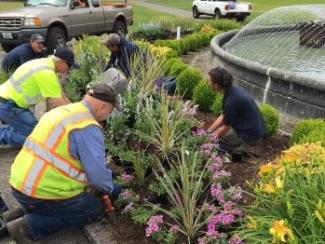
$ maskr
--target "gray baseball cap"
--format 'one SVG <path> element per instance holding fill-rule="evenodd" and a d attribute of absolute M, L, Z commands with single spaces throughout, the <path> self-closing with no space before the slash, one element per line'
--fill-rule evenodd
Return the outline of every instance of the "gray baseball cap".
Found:
<path fill-rule="evenodd" d="M 42 35 L 38 34 L 33 34 L 32 36 L 31 34 L 30 41 L 32 42 L 36 41 L 39 42 L 44 43 L 45 41 L 44 37 Z"/>

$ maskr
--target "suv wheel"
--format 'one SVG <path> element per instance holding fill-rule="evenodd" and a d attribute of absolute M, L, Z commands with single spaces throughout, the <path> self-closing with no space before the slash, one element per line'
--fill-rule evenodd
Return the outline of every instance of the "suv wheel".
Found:
<path fill-rule="evenodd" d="M 48 52 L 51 53 L 53 52 L 55 48 L 65 46 L 67 41 L 66 35 L 64 30 L 62 28 L 58 27 L 50 27 L 47 37 L 47 44 Z"/>
<path fill-rule="evenodd" d="M 200 15 L 196 6 L 194 6 L 192 10 L 193 16 L 193 18 L 199 18 Z"/>
<path fill-rule="evenodd" d="M 218 9 L 216 9 L 214 13 L 214 19 L 219 20 L 217 19 L 221 19 L 222 16 L 220 10 Z"/>
<path fill-rule="evenodd" d="M 113 30 L 113 32 L 123 37 L 124 38 L 126 37 L 127 31 L 127 27 L 124 21 L 118 20 L 117 20 L 114 25 Z"/>
<path fill-rule="evenodd" d="M 15 45 L 9 44 L 5 44 L 1 43 L 2 49 L 6 52 L 8 53 L 9 52 L 14 48 L 15 48 Z"/>

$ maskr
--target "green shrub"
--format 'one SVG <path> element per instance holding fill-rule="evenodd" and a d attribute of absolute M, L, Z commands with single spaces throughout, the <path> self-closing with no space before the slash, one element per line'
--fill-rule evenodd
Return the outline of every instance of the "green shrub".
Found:
<path fill-rule="evenodd" d="M 187 54 L 187 52 L 188 52 L 190 48 L 190 44 L 188 39 L 184 38 L 179 40 L 178 41 L 181 51 L 182 54 Z"/>
<path fill-rule="evenodd" d="M 212 21 L 208 21 L 207 23 L 213 27 L 213 28 L 218 30 L 224 32 L 232 30 L 241 28 L 241 27 L 240 23 L 236 22 L 237 21 L 226 19 L 222 19 L 224 20 Z"/>
<path fill-rule="evenodd" d="M 164 66 L 165 72 L 164 70 L 165 75 L 169 75 L 171 71 L 171 69 L 174 65 L 177 62 L 181 62 L 183 61 L 179 58 L 170 58 L 172 59 L 168 59 L 165 63 Z"/>
<path fill-rule="evenodd" d="M 199 109 L 204 112 L 208 112 L 211 111 L 212 104 L 214 103 L 214 99 L 216 95 L 216 91 L 215 93 L 209 86 L 207 82 L 208 81 L 202 80 L 200 82 L 195 88 L 193 92 L 193 100 L 195 104 L 199 105 Z"/>
<path fill-rule="evenodd" d="M 317 129 L 312 130 L 310 133 L 301 138 L 301 140 L 299 140 L 299 144 L 308 143 L 313 143 L 320 142 L 323 148 L 324 147 L 325 149 L 325 126 L 324 126 Z"/>
<path fill-rule="evenodd" d="M 189 47 L 190 51 L 194 51 L 198 49 L 200 45 L 200 39 L 199 41 L 196 35 L 190 35 L 185 38 L 188 39 L 189 43 Z"/>
<path fill-rule="evenodd" d="M 267 136 L 270 137 L 276 134 L 278 130 L 279 124 L 279 113 L 275 108 L 268 104 L 264 104 L 260 106 L 260 110 L 263 116 L 267 133 Z"/>
<path fill-rule="evenodd" d="M 314 131 L 318 131 L 320 129 L 325 127 L 325 121 L 322 119 L 308 119 L 298 122 L 294 129 L 290 142 L 291 145 L 301 143 L 302 139 L 309 134 Z"/>
<path fill-rule="evenodd" d="M 220 116 L 218 115 L 222 114 L 222 108 L 223 98 L 223 94 L 219 92 L 216 92 L 216 93 L 213 104 L 212 105 L 211 110 L 216 116 Z"/>
<path fill-rule="evenodd" d="M 184 70 L 178 75 L 176 79 L 177 81 L 177 90 L 178 94 L 182 95 L 187 99 L 191 99 L 193 95 L 193 91 L 194 89 L 202 79 L 202 76 L 200 71 L 194 68 L 187 68 Z"/>
<path fill-rule="evenodd" d="M 178 60 L 180 61 L 175 62 L 171 68 L 169 74 L 167 74 L 173 76 L 177 77 L 180 73 L 181 75 L 181 72 L 187 68 L 187 66 L 182 60 Z"/>

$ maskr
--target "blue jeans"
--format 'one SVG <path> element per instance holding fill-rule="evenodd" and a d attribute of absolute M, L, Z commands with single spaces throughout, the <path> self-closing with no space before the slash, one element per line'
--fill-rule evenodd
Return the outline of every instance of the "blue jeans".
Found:
<path fill-rule="evenodd" d="M 6 125 L 0 127 L 0 145 L 8 145 L 15 146 L 19 147 L 23 145 L 27 137 L 32 131 L 37 124 L 37 120 L 33 114 L 30 110 L 24 109 L 18 107 L 11 101 L 0 101 L 0 120 L 4 122 Z"/>
<path fill-rule="evenodd" d="M 22 206 L 23 210 L 26 214 L 24 215 L 30 235 L 33 240 L 41 239 L 49 234 L 65 228 L 74 227 L 80 227 L 102 218 L 105 214 L 103 202 L 93 195 L 85 192 L 78 196 L 67 200 L 47 200 L 35 199 L 25 195 L 13 189 L 12 193 L 16 199 Z"/>

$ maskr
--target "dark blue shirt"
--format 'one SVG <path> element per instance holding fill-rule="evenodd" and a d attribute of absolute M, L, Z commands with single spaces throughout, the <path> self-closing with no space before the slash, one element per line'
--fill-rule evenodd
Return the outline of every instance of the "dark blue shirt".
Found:
<path fill-rule="evenodd" d="M 233 128 L 244 142 L 253 142 L 258 140 L 266 135 L 266 131 L 265 127 L 264 120 L 260 111 L 255 102 L 252 98 L 245 90 L 241 88 L 236 86 L 232 86 L 226 90 L 224 94 L 223 105 L 224 124 L 228 126 L 232 126 Z"/>
<path fill-rule="evenodd" d="M 134 56 L 135 54 L 139 52 L 139 47 L 134 44 L 123 39 L 122 39 L 120 44 L 119 51 L 115 53 L 111 53 L 110 59 L 107 65 L 106 64 L 105 71 L 109 68 L 114 67 L 119 69 L 128 77 L 130 77 L 130 62 Z"/>
<path fill-rule="evenodd" d="M 29 43 L 27 43 L 19 46 L 15 48 L 8 53 L 3 60 L 2 64 L 2 68 L 7 72 L 14 72 L 19 66 L 28 61 L 39 58 L 43 57 L 45 56 L 41 53 L 42 54 L 36 54 Z"/>

